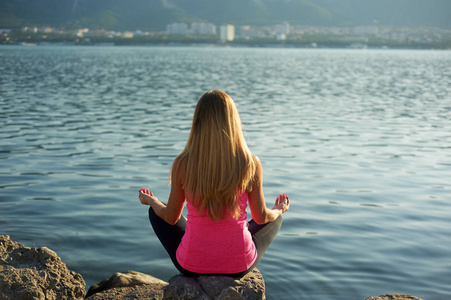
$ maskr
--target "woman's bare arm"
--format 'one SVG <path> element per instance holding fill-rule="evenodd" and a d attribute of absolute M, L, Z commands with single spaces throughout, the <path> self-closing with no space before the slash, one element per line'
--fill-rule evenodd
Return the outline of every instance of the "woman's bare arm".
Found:
<path fill-rule="evenodd" d="M 260 161 L 257 160 L 256 175 L 255 173 L 254 182 L 252 188 L 248 195 L 249 199 L 249 204 L 253 220 L 258 224 L 265 224 L 269 222 L 273 221 L 279 217 L 282 213 L 286 212 L 289 208 L 289 201 L 288 197 L 284 194 L 279 195 L 276 200 L 274 205 L 272 209 L 268 209 L 265 202 L 263 191 L 263 180 L 262 167 Z"/>
<path fill-rule="evenodd" d="M 184 191 L 182 187 L 182 181 L 184 177 L 184 168 L 181 166 L 177 171 L 177 175 L 173 169 L 172 178 L 171 190 L 167 205 L 159 201 L 157 197 L 155 197 L 151 191 L 145 189 L 141 189 L 139 193 L 139 198 L 142 204 L 152 206 L 153 210 L 157 215 L 168 223 L 173 225 L 180 219 L 184 205 L 185 200 L 185 196 Z"/>

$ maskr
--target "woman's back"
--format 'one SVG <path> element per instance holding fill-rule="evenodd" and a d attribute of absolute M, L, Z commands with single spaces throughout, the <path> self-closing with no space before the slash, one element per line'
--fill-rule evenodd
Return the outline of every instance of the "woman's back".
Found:
<path fill-rule="evenodd" d="M 177 174 L 182 172 L 185 176 L 183 181 L 184 191 L 193 195 L 191 204 L 201 211 L 206 210 L 207 214 L 214 220 L 222 220 L 225 212 L 238 216 L 239 207 L 236 203 L 236 190 L 245 191 L 254 177 L 257 158 L 251 152 L 248 148 L 243 135 L 239 115 L 234 102 L 227 94 L 221 91 L 215 90 L 206 93 L 201 97 L 196 107 L 193 119 L 192 128 L 185 148 L 174 163 L 172 169 Z"/>

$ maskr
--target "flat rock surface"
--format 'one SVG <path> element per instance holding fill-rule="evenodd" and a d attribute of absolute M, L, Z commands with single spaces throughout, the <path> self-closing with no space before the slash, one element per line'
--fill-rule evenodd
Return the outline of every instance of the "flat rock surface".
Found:
<path fill-rule="evenodd" d="M 110 289 L 94 294 L 86 299 L 93 300 L 106 300 L 129 299 L 152 300 L 161 300 L 164 296 L 165 286 L 167 286 L 167 283 L 162 284 L 160 283 L 154 283 L 152 284 L 146 284 L 138 285 L 130 287 L 118 287 Z"/>
<path fill-rule="evenodd" d="M 39 248 L 32 248 L 26 247 L 10 239 L 9 235 L 0 235 L 0 299 L 19 299 L 23 300 L 30 299 L 84 299 L 85 293 L 85 283 L 81 275 L 69 270 L 55 252 L 45 247 Z"/>
<path fill-rule="evenodd" d="M 97 284 L 95 284 L 90 287 L 86 297 L 89 297 L 97 293 L 101 292 L 115 288 L 126 287 L 132 287 L 146 284 L 150 285 L 154 284 L 159 286 L 163 285 L 167 285 L 167 283 L 157 278 L 150 275 L 134 271 L 124 271 L 126 272 L 119 273 L 119 272 Z"/>

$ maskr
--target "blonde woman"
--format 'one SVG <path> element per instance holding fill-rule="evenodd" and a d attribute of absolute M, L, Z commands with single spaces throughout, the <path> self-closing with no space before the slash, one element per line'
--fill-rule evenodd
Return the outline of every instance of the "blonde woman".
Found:
<path fill-rule="evenodd" d="M 281 215 L 289 209 L 289 200 L 285 193 L 276 198 L 273 209 L 266 208 L 262 184 L 262 167 L 257 157 L 250 152 L 243 136 L 241 123 L 238 112 L 231 97 L 222 91 L 214 90 L 206 93 L 199 99 L 194 115 L 190 135 L 184 150 L 174 161 L 170 174 L 171 190 L 167 205 L 163 204 L 147 189 L 142 188 L 138 195 L 142 204 L 150 205 L 149 216 L 153 229 L 168 253 L 176 268 L 182 273 L 188 276 L 223 274 L 240 277 L 251 271 L 260 261 L 264 253 L 279 231 L 282 221 Z M 246 209 L 248 202 L 253 219 L 248 224 Z M 186 218 L 181 215 L 186 200 L 188 213 Z"/>

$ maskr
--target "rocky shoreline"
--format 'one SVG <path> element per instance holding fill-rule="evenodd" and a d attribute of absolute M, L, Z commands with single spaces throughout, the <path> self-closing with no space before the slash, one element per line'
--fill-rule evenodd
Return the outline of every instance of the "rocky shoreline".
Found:
<path fill-rule="evenodd" d="M 253 300 L 266 299 L 265 292 L 265 284 L 261 273 L 256 269 L 242 278 L 234 278 L 227 276 L 203 276 L 196 278 L 191 278 L 180 275 L 176 275 L 166 282 L 150 275 L 132 271 L 117 273 L 101 282 L 90 287 L 86 294 L 86 283 L 81 275 L 68 269 L 55 252 L 45 247 L 37 248 L 29 248 L 14 241 L 7 235 L 0 235 L 0 299 L 34 300 L 49 299 L 86 299 L 95 300 L 118 299 L 184 299 L 188 300 L 207 299 L 223 300 L 228 299 L 246 299 Z M 367 300 L 423 300 L 415 296 L 388 294 L 383 296 L 365 298 Z"/>

